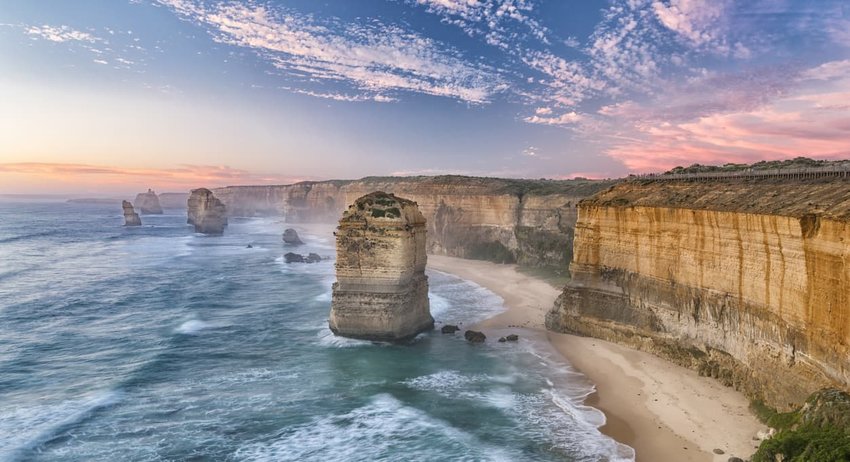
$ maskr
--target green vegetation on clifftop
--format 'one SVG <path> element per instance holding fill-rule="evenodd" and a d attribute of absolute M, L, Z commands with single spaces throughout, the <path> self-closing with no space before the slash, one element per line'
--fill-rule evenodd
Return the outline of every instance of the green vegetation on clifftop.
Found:
<path fill-rule="evenodd" d="M 753 462 L 841 462 L 850 461 L 850 395 L 839 390 L 827 389 L 813 394 L 799 410 L 787 413 L 778 413 L 760 403 L 753 403 L 753 410 L 759 418 L 778 431 L 773 437 L 763 442 L 752 459 Z"/>

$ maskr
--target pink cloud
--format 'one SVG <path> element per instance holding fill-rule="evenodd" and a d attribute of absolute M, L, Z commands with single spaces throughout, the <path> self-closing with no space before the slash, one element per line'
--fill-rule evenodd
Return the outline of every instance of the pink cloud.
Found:
<path fill-rule="evenodd" d="M 605 130 L 609 145 L 605 153 L 622 162 L 631 172 L 652 172 L 695 163 L 718 164 L 729 162 L 751 163 L 756 161 L 804 156 L 827 159 L 850 158 L 850 76 L 836 71 L 847 68 L 847 61 L 836 61 L 805 70 L 787 73 L 782 82 L 772 70 L 761 74 L 750 74 L 755 80 L 738 76 L 714 76 L 707 80 L 718 92 L 707 91 L 704 85 L 698 85 L 699 92 L 689 89 L 689 85 L 671 89 L 663 97 L 643 103 L 628 101 L 600 108 L 596 120 L 605 122 L 595 131 Z"/>

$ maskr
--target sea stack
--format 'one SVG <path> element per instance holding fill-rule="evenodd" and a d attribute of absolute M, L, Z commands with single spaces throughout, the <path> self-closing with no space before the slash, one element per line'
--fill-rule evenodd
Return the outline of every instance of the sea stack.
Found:
<path fill-rule="evenodd" d="M 427 277 L 424 273 L 427 261 L 425 249 L 426 239 L 426 221 L 415 202 L 378 191 L 359 198 L 344 212 L 336 232 L 337 257 L 336 264 L 337 282 L 333 284 L 332 306 L 328 326 L 337 335 L 355 338 L 386 341 L 403 341 L 433 327 L 434 321 L 430 314 Z"/>
<path fill-rule="evenodd" d="M 124 200 L 122 204 L 124 219 L 124 226 L 141 226 L 141 221 L 140 216 L 136 213 L 134 209 L 133 204 L 128 201 Z"/>
<path fill-rule="evenodd" d="M 226 207 L 209 189 L 203 188 L 199 188 L 191 191 L 187 204 L 187 223 L 194 225 L 195 232 L 206 234 L 218 235 L 223 234 L 224 227 L 227 226 Z"/>
<path fill-rule="evenodd" d="M 137 194 L 135 201 L 136 208 L 137 206 L 141 214 L 163 214 L 163 210 L 161 206 L 157 195 L 151 188 L 146 192 Z"/>

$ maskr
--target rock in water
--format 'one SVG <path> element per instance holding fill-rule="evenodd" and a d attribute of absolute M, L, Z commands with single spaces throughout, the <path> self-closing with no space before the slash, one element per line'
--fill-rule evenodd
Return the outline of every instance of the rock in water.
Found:
<path fill-rule="evenodd" d="M 441 329 L 441 333 L 446 334 L 453 334 L 459 330 L 460 330 L 458 326 L 454 325 L 444 325 Z"/>
<path fill-rule="evenodd" d="M 466 340 L 472 343 L 484 343 L 486 339 L 485 333 L 479 332 L 480 331 L 466 330 L 464 336 Z"/>
<path fill-rule="evenodd" d="M 321 261 L 322 257 L 319 255 L 315 253 L 309 253 L 305 260 L 306 263 L 316 263 Z"/>
<path fill-rule="evenodd" d="M 427 261 L 425 252 L 426 222 L 415 202 L 382 192 L 374 192 L 356 200 L 342 216 L 336 234 L 337 255 L 336 266 L 337 281 L 334 285 L 329 327 L 336 335 L 373 340 L 400 341 L 414 337 L 418 333 L 433 328 L 434 321 L 430 314 L 427 277 L 424 273 Z"/>
<path fill-rule="evenodd" d="M 187 211 L 188 216 L 187 223 L 194 225 L 195 232 L 206 234 L 218 235 L 223 234 L 224 229 L 227 225 L 226 209 L 223 203 L 217 198 L 213 194 L 209 189 L 202 188 L 192 190 L 187 203 L 188 210 Z"/>
<path fill-rule="evenodd" d="M 122 203 L 123 212 L 125 223 L 124 221 L 124 226 L 141 226 L 141 220 L 139 216 L 135 211 L 132 203 L 125 200 Z"/>
<path fill-rule="evenodd" d="M 285 254 L 284 253 L 284 257 L 285 263 L 304 263 L 305 259 L 302 255 L 290 252 Z"/>
<path fill-rule="evenodd" d="M 157 195 L 151 188 L 147 192 L 138 194 L 135 199 L 135 205 L 138 207 L 141 214 L 163 214 L 163 210 L 161 206 Z"/>
<path fill-rule="evenodd" d="M 283 234 L 283 240 L 285 244 L 290 245 L 300 245 L 305 244 L 300 239 L 295 229 L 291 228 L 287 228 Z"/>
<path fill-rule="evenodd" d="M 507 341 L 518 341 L 518 337 L 519 338 L 517 334 L 511 334 L 505 337 Z"/>

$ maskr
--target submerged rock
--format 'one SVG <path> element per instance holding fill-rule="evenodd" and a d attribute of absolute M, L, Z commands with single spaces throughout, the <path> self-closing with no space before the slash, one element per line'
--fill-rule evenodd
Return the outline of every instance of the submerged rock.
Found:
<path fill-rule="evenodd" d="M 288 245 L 300 245 L 305 244 L 301 240 L 296 230 L 292 228 L 287 228 L 284 232 L 282 238 L 284 243 Z"/>
<path fill-rule="evenodd" d="M 135 201 L 136 206 L 142 214 L 162 214 L 163 210 L 161 206 L 157 195 L 151 188 L 146 192 L 137 194 Z"/>
<path fill-rule="evenodd" d="M 226 209 L 223 203 L 217 198 L 213 194 L 209 189 L 203 188 L 199 188 L 192 191 L 187 203 L 187 223 L 194 225 L 195 232 L 206 234 L 218 235 L 223 234 L 223 230 L 227 225 Z"/>
<path fill-rule="evenodd" d="M 458 326 L 454 325 L 445 325 L 441 328 L 441 332 L 444 334 L 453 334 L 461 329 Z"/>
<path fill-rule="evenodd" d="M 336 264 L 337 281 L 333 286 L 332 308 L 329 319 L 329 327 L 336 335 L 373 340 L 401 341 L 433 328 L 434 321 L 430 314 L 428 295 L 428 279 L 424 272 L 427 260 L 425 251 L 426 223 L 415 202 L 382 192 L 374 192 L 358 199 L 348 208 L 339 222 L 336 234 L 337 257 Z"/>
<path fill-rule="evenodd" d="M 305 257 L 304 255 L 291 252 L 287 252 L 289 253 L 284 254 L 284 259 L 286 263 L 316 263 L 321 261 L 322 257 L 315 253 L 310 253 Z"/>
<path fill-rule="evenodd" d="M 466 330 L 464 336 L 466 340 L 472 343 L 484 343 L 486 339 L 485 333 L 479 332 L 480 331 Z"/>
<path fill-rule="evenodd" d="M 284 256 L 285 263 L 304 263 L 305 259 L 303 255 L 290 252 L 286 253 Z"/>
<path fill-rule="evenodd" d="M 124 200 L 122 204 L 124 219 L 124 226 L 141 226 L 141 220 L 139 216 L 135 211 L 132 203 L 128 201 Z"/>

